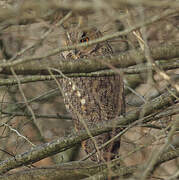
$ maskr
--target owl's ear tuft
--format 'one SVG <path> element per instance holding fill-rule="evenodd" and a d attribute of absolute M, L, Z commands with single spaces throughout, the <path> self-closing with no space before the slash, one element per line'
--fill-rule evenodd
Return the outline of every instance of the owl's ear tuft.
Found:
<path fill-rule="evenodd" d="M 85 32 L 84 30 L 82 33 L 82 36 L 80 37 L 84 38 L 87 34 L 86 30 Z"/>

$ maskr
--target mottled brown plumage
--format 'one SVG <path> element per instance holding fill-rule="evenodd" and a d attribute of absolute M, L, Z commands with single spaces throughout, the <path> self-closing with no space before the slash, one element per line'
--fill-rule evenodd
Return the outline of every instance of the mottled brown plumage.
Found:
<path fill-rule="evenodd" d="M 98 77 L 82 77 L 64 78 L 59 80 L 60 82 L 64 97 L 64 101 L 67 108 L 71 113 L 73 117 L 76 130 L 78 131 L 84 129 L 85 129 L 85 124 L 87 128 L 94 127 L 96 123 L 104 121 L 109 121 L 116 117 L 120 114 L 124 114 L 125 110 L 124 92 L 124 88 L 123 81 L 120 75 L 116 74 L 117 75 Z M 112 54 L 112 49 L 108 43 L 109 42 L 104 42 L 91 46 L 69 51 L 63 53 L 64 58 L 67 60 L 71 58 L 77 60 L 80 58 L 87 58 L 93 56 L 97 56 L 108 55 Z M 84 42 L 95 39 L 102 36 L 101 32 L 95 28 L 84 29 L 81 31 L 78 29 L 73 28 L 67 30 L 65 45 L 71 45 Z M 107 160 L 113 159 L 118 152 L 120 145 L 120 138 L 100 150 L 96 154 L 91 156 L 90 159 L 94 161 L 98 161 Z M 96 148 L 95 143 L 98 147 L 100 146 L 109 140 L 120 131 L 119 129 L 109 133 L 105 133 L 94 138 L 94 140 L 90 139 L 82 143 L 84 150 L 88 153 L 92 152 Z"/>

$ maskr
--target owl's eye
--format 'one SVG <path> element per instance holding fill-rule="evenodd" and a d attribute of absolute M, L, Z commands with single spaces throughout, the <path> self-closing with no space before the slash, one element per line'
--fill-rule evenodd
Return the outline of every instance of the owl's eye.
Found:
<path fill-rule="evenodd" d="M 80 43 L 88 42 L 89 41 L 89 37 L 87 36 L 87 32 L 84 31 L 81 36 Z"/>
<path fill-rule="evenodd" d="M 81 43 L 88 42 L 89 40 L 89 38 L 87 37 L 85 37 L 81 39 L 80 42 Z"/>

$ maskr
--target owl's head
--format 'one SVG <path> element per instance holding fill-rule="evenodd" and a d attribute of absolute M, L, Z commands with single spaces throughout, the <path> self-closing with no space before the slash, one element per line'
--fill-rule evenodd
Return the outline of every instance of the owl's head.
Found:
<path fill-rule="evenodd" d="M 103 35 L 100 30 L 99 30 L 95 27 L 89 26 L 86 21 L 88 21 L 84 19 L 79 22 L 81 23 L 71 23 L 70 26 L 67 26 L 63 29 L 65 29 L 65 36 L 64 45 L 67 46 L 76 45 L 94 40 L 103 36 Z M 101 56 L 107 54 L 107 53 L 110 54 L 112 53 L 112 49 L 108 43 L 106 42 L 101 42 L 103 43 L 99 43 L 84 47 L 77 48 L 73 50 L 63 52 L 63 55 L 65 59 L 69 59 L 69 58 L 73 59 L 86 58 L 93 56 Z M 84 22 L 85 20 L 85 24 Z"/>

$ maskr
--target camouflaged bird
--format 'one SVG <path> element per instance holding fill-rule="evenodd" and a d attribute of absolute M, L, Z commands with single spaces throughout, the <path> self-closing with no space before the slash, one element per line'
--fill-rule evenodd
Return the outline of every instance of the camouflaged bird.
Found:
<path fill-rule="evenodd" d="M 125 110 L 124 87 L 122 77 L 118 74 L 115 75 L 98 77 L 81 77 L 63 78 L 59 80 L 61 85 L 62 90 L 66 107 L 71 113 L 74 120 L 75 128 L 77 131 L 86 129 L 87 128 L 94 127 L 96 123 L 101 122 L 110 121 L 114 118 L 121 114 L 124 114 Z M 72 45 L 81 43 L 96 39 L 102 37 L 102 33 L 98 29 L 94 27 L 83 28 L 79 28 L 78 25 L 74 26 L 74 23 L 71 28 L 66 28 L 65 40 L 63 41 L 63 45 Z M 70 59 L 78 60 L 80 58 L 89 58 L 93 56 L 103 56 L 112 54 L 113 52 L 111 47 L 107 41 L 100 43 L 86 47 L 81 47 L 77 49 L 63 52 L 63 56 L 67 61 Z M 94 161 L 107 161 L 113 159 L 117 155 L 120 147 L 120 137 L 118 139 L 101 149 L 97 151 L 98 152 L 89 158 Z M 82 143 L 82 146 L 88 155 L 90 153 L 94 150 L 102 145 L 120 132 L 120 129 L 111 132 L 105 133 L 97 136 L 92 139 L 87 140 Z"/>

